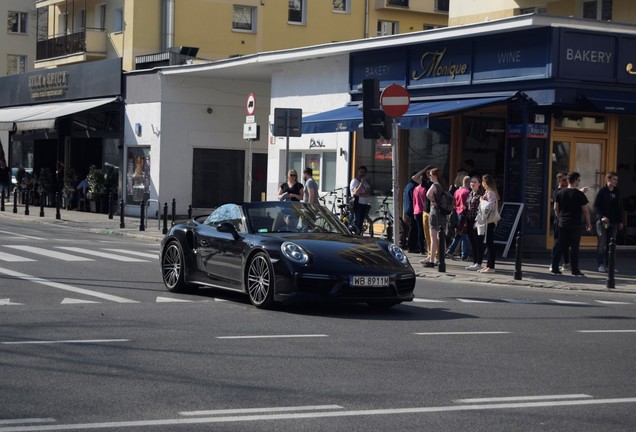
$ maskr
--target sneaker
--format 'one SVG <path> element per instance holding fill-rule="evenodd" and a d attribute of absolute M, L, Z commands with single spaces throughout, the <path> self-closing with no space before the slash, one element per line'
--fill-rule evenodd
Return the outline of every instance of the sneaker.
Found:
<path fill-rule="evenodd" d="M 599 267 L 598 265 L 598 272 L 603 273 L 607 272 L 606 271 L 606 269 L 604 265 L 600 265 Z"/>
<path fill-rule="evenodd" d="M 569 263 L 565 263 L 560 267 L 561 271 L 569 270 L 571 268 Z"/>
<path fill-rule="evenodd" d="M 550 269 L 550 273 L 552 273 L 554 275 L 562 275 L 562 272 L 557 270 L 558 271 L 552 271 L 554 270 Z"/>
<path fill-rule="evenodd" d="M 480 269 L 481 267 L 481 265 L 476 263 L 470 266 L 466 267 L 466 269 L 472 271 L 476 271 Z"/>
<path fill-rule="evenodd" d="M 495 269 L 493 268 L 486 267 L 478 271 L 480 273 L 495 273 Z"/>
<path fill-rule="evenodd" d="M 465 262 L 470 260 L 470 257 L 466 256 L 464 257 L 463 258 L 462 256 L 461 261 L 464 261 Z"/>
<path fill-rule="evenodd" d="M 575 277 L 584 277 L 585 275 L 583 273 L 579 272 L 574 272 L 571 274 Z"/>

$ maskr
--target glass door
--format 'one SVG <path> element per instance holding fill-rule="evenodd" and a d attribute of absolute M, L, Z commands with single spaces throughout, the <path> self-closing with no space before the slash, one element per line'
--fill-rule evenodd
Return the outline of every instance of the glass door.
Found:
<path fill-rule="evenodd" d="M 596 193 L 603 183 L 603 179 L 607 139 L 589 138 L 571 136 L 555 135 L 552 142 L 551 159 L 550 192 L 557 188 L 556 177 L 558 172 L 579 172 L 581 176 L 580 187 L 585 188 L 584 192 L 588 198 L 592 224 L 594 226 L 595 217 L 593 211 L 593 204 Z M 583 236 L 581 242 L 581 247 L 596 247 L 596 234 L 583 231 Z M 553 222 L 553 212 L 549 211 L 549 219 L 547 242 L 548 247 L 552 247 L 553 239 L 551 233 Z M 547 200 L 547 205 L 552 208 L 552 191 Z"/>

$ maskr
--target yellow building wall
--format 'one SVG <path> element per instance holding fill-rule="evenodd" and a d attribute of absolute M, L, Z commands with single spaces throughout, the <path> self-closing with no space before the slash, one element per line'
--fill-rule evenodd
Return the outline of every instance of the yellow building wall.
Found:
<path fill-rule="evenodd" d="M 135 69 L 135 65 L 134 61 L 136 56 L 159 53 L 162 47 L 162 0 L 125 0 L 124 15 L 125 27 L 124 32 L 121 38 L 122 44 L 118 49 L 123 53 L 122 58 L 122 66 L 124 70 L 131 70 Z"/>

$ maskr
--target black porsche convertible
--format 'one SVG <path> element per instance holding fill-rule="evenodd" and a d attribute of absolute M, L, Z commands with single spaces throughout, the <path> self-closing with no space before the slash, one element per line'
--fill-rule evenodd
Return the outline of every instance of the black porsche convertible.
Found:
<path fill-rule="evenodd" d="M 354 235 L 325 207 L 315 204 L 277 201 L 222 205 L 206 216 L 195 217 L 187 222 L 173 226 L 162 242 L 160 262 L 163 281 L 169 292 L 182 292 L 197 286 L 208 286 L 244 292 L 256 307 L 269 308 L 278 302 L 287 302 L 299 299 L 333 299 L 345 302 L 364 302 L 377 307 L 389 307 L 412 299 L 416 278 L 415 273 L 403 251 L 396 245 L 387 241 Z"/>

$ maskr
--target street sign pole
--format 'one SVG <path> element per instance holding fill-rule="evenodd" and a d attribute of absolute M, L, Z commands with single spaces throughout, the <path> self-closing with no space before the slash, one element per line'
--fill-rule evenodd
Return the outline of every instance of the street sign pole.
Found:
<path fill-rule="evenodd" d="M 290 110 L 286 110 L 286 165 L 285 178 L 287 178 L 287 174 L 289 173 L 290 165 L 290 156 L 289 152 L 290 140 L 291 118 L 291 114 Z M 296 180 L 298 181 L 298 177 Z"/>
<path fill-rule="evenodd" d="M 394 120 L 392 127 L 392 169 L 393 191 L 393 216 L 394 220 L 393 225 L 393 242 L 399 246 L 400 236 L 400 218 L 398 200 L 400 196 L 399 178 L 398 147 L 399 137 L 398 133 L 399 129 L 399 123 Z"/>

